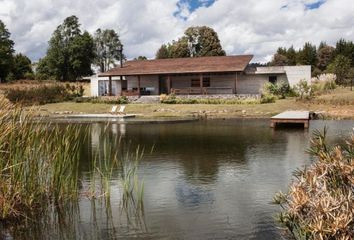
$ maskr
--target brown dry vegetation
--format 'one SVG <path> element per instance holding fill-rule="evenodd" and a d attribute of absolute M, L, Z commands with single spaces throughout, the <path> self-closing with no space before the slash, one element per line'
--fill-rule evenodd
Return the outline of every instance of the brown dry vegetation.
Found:
<path fill-rule="evenodd" d="M 354 134 L 347 142 L 345 146 L 336 146 L 332 147 L 327 144 L 325 140 L 325 133 L 316 132 L 312 141 L 312 147 L 308 152 L 317 157 L 317 161 L 308 168 L 295 172 L 296 179 L 291 185 L 288 193 L 284 194 L 280 193 L 276 195 L 275 202 L 281 205 L 284 211 L 279 216 L 279 221 L 285 225 L 292 233 L 296 239 L 318 239 L 325 240 L 333 239 L 346 240 L 353 239 L 354 233 Z"/>
<path fill-rule="evenodd" d="M 46 85 L 51 85 L 56 84 L 63 85 L 68 84 L 52 80 L 44 80 L 40 81 L 36 80 L 19 80 L 14 82 L 6 83 L 1 83 L 0 86 L 0 96 L 5 91 L 9 89 L 22 89 L 20 90 Z M 90 84 L 86 83 L 69 83 L 71 85 L 80 86 L 80 85 L 84 87 L 85 91 L 84 95 L 89 95 L 90 93 Z"/>

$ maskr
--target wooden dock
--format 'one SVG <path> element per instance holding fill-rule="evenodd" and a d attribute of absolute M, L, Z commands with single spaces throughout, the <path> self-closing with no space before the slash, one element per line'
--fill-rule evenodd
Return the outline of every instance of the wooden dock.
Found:
<path fill-rule="evenodd" d="M 308 128 L 309 127 L 310 113 L 309 111 L 286 111 L 272 117 L 271 120 L 271 127 L 274 128 L 275 128 L 278 123 L 302 123 L 304 126 L 304 128 Z"/>
<path fill-rule="evenodd" d="M 120 119 L 133 118 L 137 115 L 133 114 L 78 114 L 74 115 L 66 115 L 63 117 L 68 118 L 97 118 L 114 119 Z"/>

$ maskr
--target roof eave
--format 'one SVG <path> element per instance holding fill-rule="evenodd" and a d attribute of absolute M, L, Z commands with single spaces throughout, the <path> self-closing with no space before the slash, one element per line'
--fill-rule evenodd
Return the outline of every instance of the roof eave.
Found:
<path fill-rule="evenodd" d="M 227 70 L 219 71 L 221 70 L 209 71 L 190 71 L 172 72 L 162 72 L 144 73 L 120 73 L 122 74 L 116 73 L 106 73 L 98 74 L 98 77 L 109 77 L 109 76 L 113 77 L 122 76 L 131 76 L 146 75 L 144 76 L 151 75 L 160 75 L 179 74 L 195 74 L 202 73 L 200 74 L 207 73 L 224 73 L 243 72 L 245 71 L 241 69 L 237 69 L 235 70 Z"/>

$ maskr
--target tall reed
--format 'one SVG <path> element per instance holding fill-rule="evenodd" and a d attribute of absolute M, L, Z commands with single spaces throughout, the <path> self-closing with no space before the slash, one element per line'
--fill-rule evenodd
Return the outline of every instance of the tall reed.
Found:
<path fill-rule="evenodd" d="M 93 153 L 93 162 L 85 163 L 90 165 L 90 180 L 86 187 L 81 184 L 87 184 L 79 175 L 79 163 L 83 140 L 89 133 L 88 129 L 84 129 L 71 125 L 65 127 L 52 123 L 39 123 L 32 112 L 25 111 L 20 107 L 12 105 L 0 98 L 0 227 L 7 222 L 12 224 L 10 229 L 21 226 L 13 223 L 18 220 L 34 219 L 28 222 L 23 226 L 33 226 L 33 221 L 37 221 L 42 225 L 58 225 L 54 227 L 63 228 L 64 234 L 68 228 L 61 225 L 62 219 L 69 222 L 73 219 L 64 219 L 79 216 L 73 215 L 78 208 L 80 197 L 88 196 L 94 207 L 97 199 L 105 204 L 106 214 L 113 222 L 113 216 L 111 210 L 111 201 L 118 200 L 112 198 L 111 193 L 112 182 L 116 180 L 121 184 L 122 194 L 120 198 L 122 205 L 121 212 L 126 214 L 128 225 L 133 218 L 140 226 L 144 225 L 143 195 L 144 191 L 144 186 L 137 173 L 139 161 L 142 157 L 144 151 L 138 148 L 133 153 L 121 146 L 121 139 L 112 139 L 105 137 L 99 143 L 104 145 L 97 153 Z"/>
<path fill-rule="evenodd" d="M 58 125 L 47 123 L 40 123 L 36 122 L 31 112 L 24 112 L 22 108 L 8 104 L 4 99 L 0 99 L 0 192 L 0 220 L 7 220 L 25 216 L 33 210 L 40 209 L 47 204 L 52 203 L 59 205 L 66 200 L 78 198 L 78 170 L 80 146 L 81 142 L 78 128 L 69 126 L 62 130 Z"/>
<path fill-rule="evenodd" d="M 97 151 L 92 153 L 93 160 L 89 172 L 89 179 L 90 183 L 87 187 L 87 191 L 83 191 L 83 195 L 88 197 L 93 201 L 102 199 L 106 209 L 110 209 L 111 201 L 120 201 L 120 212 L 125 215 L 128 224 L 133 224 L 137 227 L 144 227 L 144 207 L 143 203 L 144 189 L 144 182 L 139 178 L 138 171 L 139 164 L 144 154 L 144 149 L 137 146 L 134 151 L 130 151 L 130 143 L 124 145 L 121 138 L 109 137 L 110 134 L 109 129 L 110 125 L 108 123 L 102 133 L 104 137 L 100 138 L 100 147 Z M 121 194 L 120 199 L 113 199 L 111 195 L 111 189 L 114 182 L 119 183 L 119 187 L 121 190 Z"/>

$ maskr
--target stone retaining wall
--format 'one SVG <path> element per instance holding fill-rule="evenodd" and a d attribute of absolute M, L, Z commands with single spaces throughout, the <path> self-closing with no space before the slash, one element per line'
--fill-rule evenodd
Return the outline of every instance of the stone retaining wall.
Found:
<path fill-rule="evenodd" d="M 260 99 L 262 95 L 258 94 L 214 94 L 212 95 L 176 95 L 176 98 L 193 99 Z"/>

